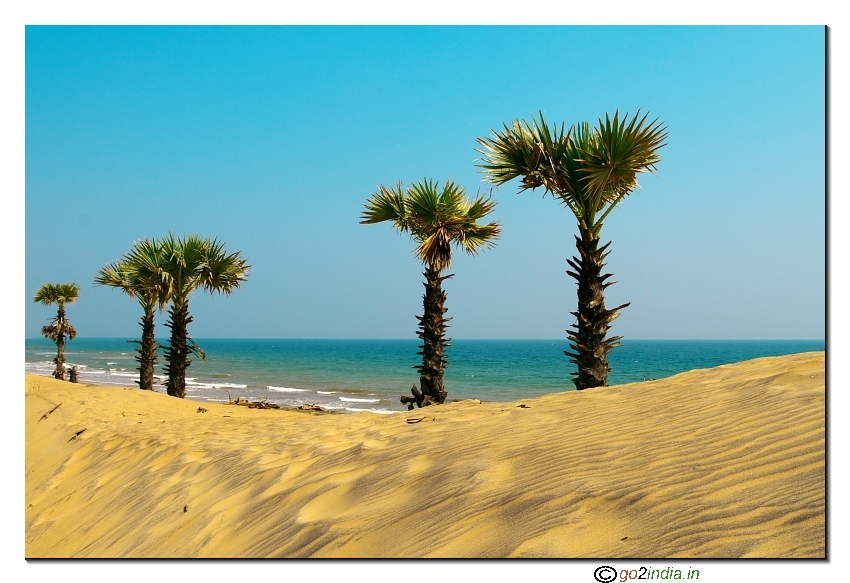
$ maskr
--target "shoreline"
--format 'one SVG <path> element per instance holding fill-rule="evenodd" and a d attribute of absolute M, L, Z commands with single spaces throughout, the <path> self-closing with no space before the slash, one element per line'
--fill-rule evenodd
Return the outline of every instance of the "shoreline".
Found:
<path fill-rule="evenodd" d="M 665 379 L 549 395 L 512 402 L 462 401 L 388 415 L 308 415 L 286 410 L 257 410 L 217 403 L 199 404 L 137 389 L 75 385 L 44 377 L 26 378 L 26 557 L 649 557 L 825 557 L 824 352 L 758 359 L 683 373 Z"/>
<path fill-rule="evenodd" d="M 276 340 L 207 339 L 203 342 L 209 357 L 204 361 L 193 361 L 187 373 L 187 395 L 197 401 L 227 402 L 228 395 L 256 401 L 265 399 L 283 406 L 296 406 L 306 402 L 341 411 L 371 410 L 375 412 L 404 411 L 398 396 L 409 395 L 411 385 L 420 381 L 412 366 L 417 364 L 416 341 Z M 563 354 L 564 342 L 546 340 L 524 341 L 453 341 L 445 381 L 451 399 L 476 398 L 491 401 L 506 401 L 574 390 L 570 374 L 574 369 Z M 823 349 L 823 343 L 807 341 L 703 341 L 666 341 L 650 342 L 630 341 L 612 353 L 610 385 L 664 378 L 690 370 L 766 356 L 775 356 Z M 135 387 L 138 374 L 134 354 L 121 339 L 76 339 L 66 359 L 79 367 L 79 382 Z M 56 347 L 45 341 L 27 341 L 25 372 L 51 376 Z M 158 379 L 163 381 L 162 371 L 158 370 Z M 165 391 L 160 383 L 154 388 Z"/>

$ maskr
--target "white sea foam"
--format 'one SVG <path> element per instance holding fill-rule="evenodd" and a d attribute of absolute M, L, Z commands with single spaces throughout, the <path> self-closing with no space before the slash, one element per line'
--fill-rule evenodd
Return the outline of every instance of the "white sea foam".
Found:
<path fill-rule="evenodd" d="M 108 362 L 105 364 L 110 365 L 114 365 L 119 363 L 116 362 Z"/>
<path fill-rule="evenodd" d="M 307 389 L 302 389 L 283 387 L 267 386 L 266 388 L 270 390 L 281 392 L 307 392 Z"/>
<path fill-rule="evenodd" d="M 338 391 L 317 391 L 318 394 L 327 394 L 325 395 L 332 394 L 338 394 Z"/>
<path fill-rule="evenodd" d="M 388 410 L 382 409 L 364 409 L 349 407 L 345 407 L 345 410 L 353 412 L 369 412 L 377 414 L 391 414 L 397 412 L 395 411 Z"/>
<path fill-rule="evenodd" d="M 193 388 L 222 389 L 242 389 L 247 388 L 247 384 L 223 383 L 209 383 L 187 382 L 187 386 L 191 386 Z"/>
<path fill-rule="evenodd" d="M 375 403 L 380 402 L 381 399 L 365 399 L 357 398 L 339 397 L 339 400 L 346 402 L 356 402 L 371 403 Z"/>

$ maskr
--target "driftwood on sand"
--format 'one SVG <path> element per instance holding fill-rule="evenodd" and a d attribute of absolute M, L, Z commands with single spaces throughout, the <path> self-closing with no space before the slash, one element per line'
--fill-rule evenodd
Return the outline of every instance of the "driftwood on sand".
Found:
<path fill-rule="evenodd" d="M 228 404 L 243 406 L 254 409 L 281 409 L 280 405 L 274 403 L 270 403 L 265 400 L 259 401 L 251 401 L 238 397 L 234 400 L 228 391 Z M 325 410 L 318 405 L 310 404 L 304 404 L 296 408 L 296 410 L 325 412 Z"/>
<path fill-rule="evenodd" d="M 266 409 L 280 409 L 279 405 L 273 403 L 269 403 L 264 400 L 262 401 L 251 401 L 238 397 L 234 401 L 228 391 L 228 404 L 244 406 L 249 408 Z"/>

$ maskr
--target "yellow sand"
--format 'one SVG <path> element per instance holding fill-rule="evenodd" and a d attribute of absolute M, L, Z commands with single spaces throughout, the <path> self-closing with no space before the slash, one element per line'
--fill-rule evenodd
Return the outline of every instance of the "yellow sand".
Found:
<path fill-rule="evenodd" d="M 394 415 L 357 414 L 327 415 L 196 402 L 133 389 L 77 385 L 28 375 L 26 381 L 26 557 L 825 557 L 824 352 L 815 352 L 746 362 L 680 374 L 670 379 L 553 395 L 509 403 L 463 401 Z"/>

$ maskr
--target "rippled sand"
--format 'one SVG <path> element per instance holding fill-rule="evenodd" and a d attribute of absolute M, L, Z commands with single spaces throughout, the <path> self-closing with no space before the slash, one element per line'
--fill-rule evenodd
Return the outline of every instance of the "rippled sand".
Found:
<path fill-rule="evenodd" d="M 28 375 L 26 381 L 26 557 L 825 557 L 824 352 L 755 360 L 677 375 L 671 378 L 506 403 L 464 401 L 393 415 L 356 414 L 330 415 L 193 402 L 133 389 L 76 385 Z"/>

